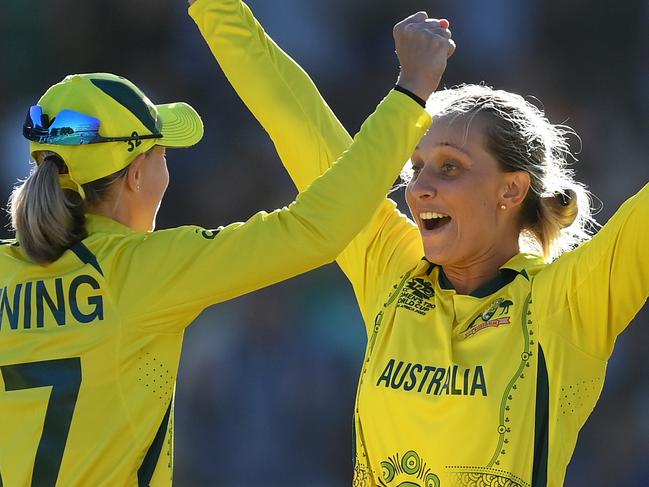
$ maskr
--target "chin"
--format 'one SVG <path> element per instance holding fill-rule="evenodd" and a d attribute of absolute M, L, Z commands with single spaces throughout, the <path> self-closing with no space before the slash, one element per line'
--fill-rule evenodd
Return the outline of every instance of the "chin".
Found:
<path fill-rule="evenodd" d="M 458 242 L 454 242 L 442 246 L 438 245 L 426 245 L 424 242 L 424 255 L 429 262 L 442 266 L 455 265 L 464 261 L 467 254 L 462 255 L 460 247 Z"/>
<path fill-rule="evenodd" d="M 448 235 L 425 235 L 420 230 L 420 235 L 422 242 L 425 257 L 430 262 L 440 264 L 446 263 L 457 246 L 458 242 L 453 239 L 445 238 Z"/>
<path fill-rule="evenodd" d="M 424 245 L 424 254 L 427 260 L 432 263 L 441 265 L 445 265 L 450 259 L 449 252 L 438 248 L 429 248 Z"/>
<path fill-rule="evenodd" d="M 462 241 L 459 237 L 457 228 L 452 220 L 441 229 L 437 229 L 433 231 L 424 229 L 420 226 L 419 230 L 425 257 L 429 262 L 441 265 L 446 265 L 457 261 L 459 256 L 457 250 L 461 247 Z"/>

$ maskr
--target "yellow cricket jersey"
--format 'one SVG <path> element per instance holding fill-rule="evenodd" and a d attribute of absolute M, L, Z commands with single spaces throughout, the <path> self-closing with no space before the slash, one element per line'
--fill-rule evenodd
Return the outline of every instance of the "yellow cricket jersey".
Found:
<path fill-rule="evenodd" d="M 390 92 L 362 128 L 356 141 L 327 174 L 317 180 L 286 209 L 255 214 L 250 220 L 213 230 L 189 226 L 147 233 L 135 232 L 111 219 L 88 214 L 88 237 L 46 267 L 32 264 L 14 240 L 0 245 L 0 479 L 0 486 L 118 486 L 171 485 L 172 473 L 173 398 L 184 330 L 205 307 L 280 281 L 332 261 L 369 219 L 428 126 L 431 118 L 418 104 L 402 93 Z"/>
<path fill-rule="evenodd" d="M 649 185 L 628 201 L 593 239 L 548 265 L 537 255 L 518 254 L 503 266 L 498 277 L 470 295 L 456 294 L 440 267 L 425 261 L 418 229 L 387 198 L 365 228 L 336 259 L 352 284 L 367 328 L 368 343 L 358 389 L 355 413 L 355 487 L 381 486 L 440 487 L 496 485 L 509 486 L 561 486 L 579 432 L 600 395 L 608 359 L 617 336 L 641 307 L 649 294 L 649 256 L 645 243 L 649 237 Z M 189 10 L 229 80 L 272 137 L 284 163 L 299 188 L 304 188 L 352 141 L 306 74 L 269 38 L 241 0 L 198 0 Z"/>

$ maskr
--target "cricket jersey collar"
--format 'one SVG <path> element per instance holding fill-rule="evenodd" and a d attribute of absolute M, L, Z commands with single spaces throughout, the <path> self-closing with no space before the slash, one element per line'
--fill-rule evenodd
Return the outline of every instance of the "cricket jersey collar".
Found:
<path fill-rule="evenodd" d="M 89 236 L 96 233 L 105 233 L 125 235 L 135 233 L 135 231 L 111 218 L 95 214 L 88 213 L 86 215 L 86 228 Z"/>
<path fill-rule="evenodd" d="M 523 253 L 519 253 L 514 256 L 499 268 L 500 270 L 499 275 L 484 284 L 468 295 L 478 298 L 482 298 L 494 293 L 511 282 L 520 274 L 529 280 L 527 269 L 544 264 L 543 258 L 538 255 Z M 428 275 L 434 267 L 439 267 L 438 279 L 440 287 L 445 290 L 454 290 L 453 286 L 440 265 L 429 263 Z"/>
<path fill-rule="evenodd" d="M 542 256 L 536 254 L 524 253 L 518 253 L 500 267 L 501 271 L 504 269 L 509 269 L 517 272 L 518 273 L 526 273 L 527 270 L 533 267 L 542 266 L 546 264 Z"/>

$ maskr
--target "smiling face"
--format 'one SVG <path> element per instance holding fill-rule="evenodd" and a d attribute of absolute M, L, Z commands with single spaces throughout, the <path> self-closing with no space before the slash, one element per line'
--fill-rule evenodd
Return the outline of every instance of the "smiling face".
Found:
<path fill-rule="evenodd" d="M 431 128 L 421 141 L 412 156 L 413 176 L 406 190 L 406 200 L 421 233 L 426 257 L 429 261 L 446 266 L 468 266 L 485 259 L 494 258 L 505 261 L 518 252 L 519 218 L 520 205 L 529 187 L 529 176 L 524 171 L 504 172 L 495 157 L 488 151 L 485 130 L 488 118 L 479 115 L 473 118 L 465 116 L 446 116 L 435 120 Z"/>

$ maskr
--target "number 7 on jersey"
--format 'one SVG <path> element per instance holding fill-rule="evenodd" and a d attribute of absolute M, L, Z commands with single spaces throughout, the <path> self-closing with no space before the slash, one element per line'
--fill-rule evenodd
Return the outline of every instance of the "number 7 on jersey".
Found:
<path fill-rule="evenodd" d="M 55 486 L 59 471 L 81 382 L 81 368 L 80 357 L 17 364 L 0 366 L 6 391 L 17 391 L 34 388 L 52 386 L 44 421 L 43 428 L 35 459 L 32 478 L 32 486 Z M 0 476 L 0 487 L 2 486 L 2 480 Z"/>

